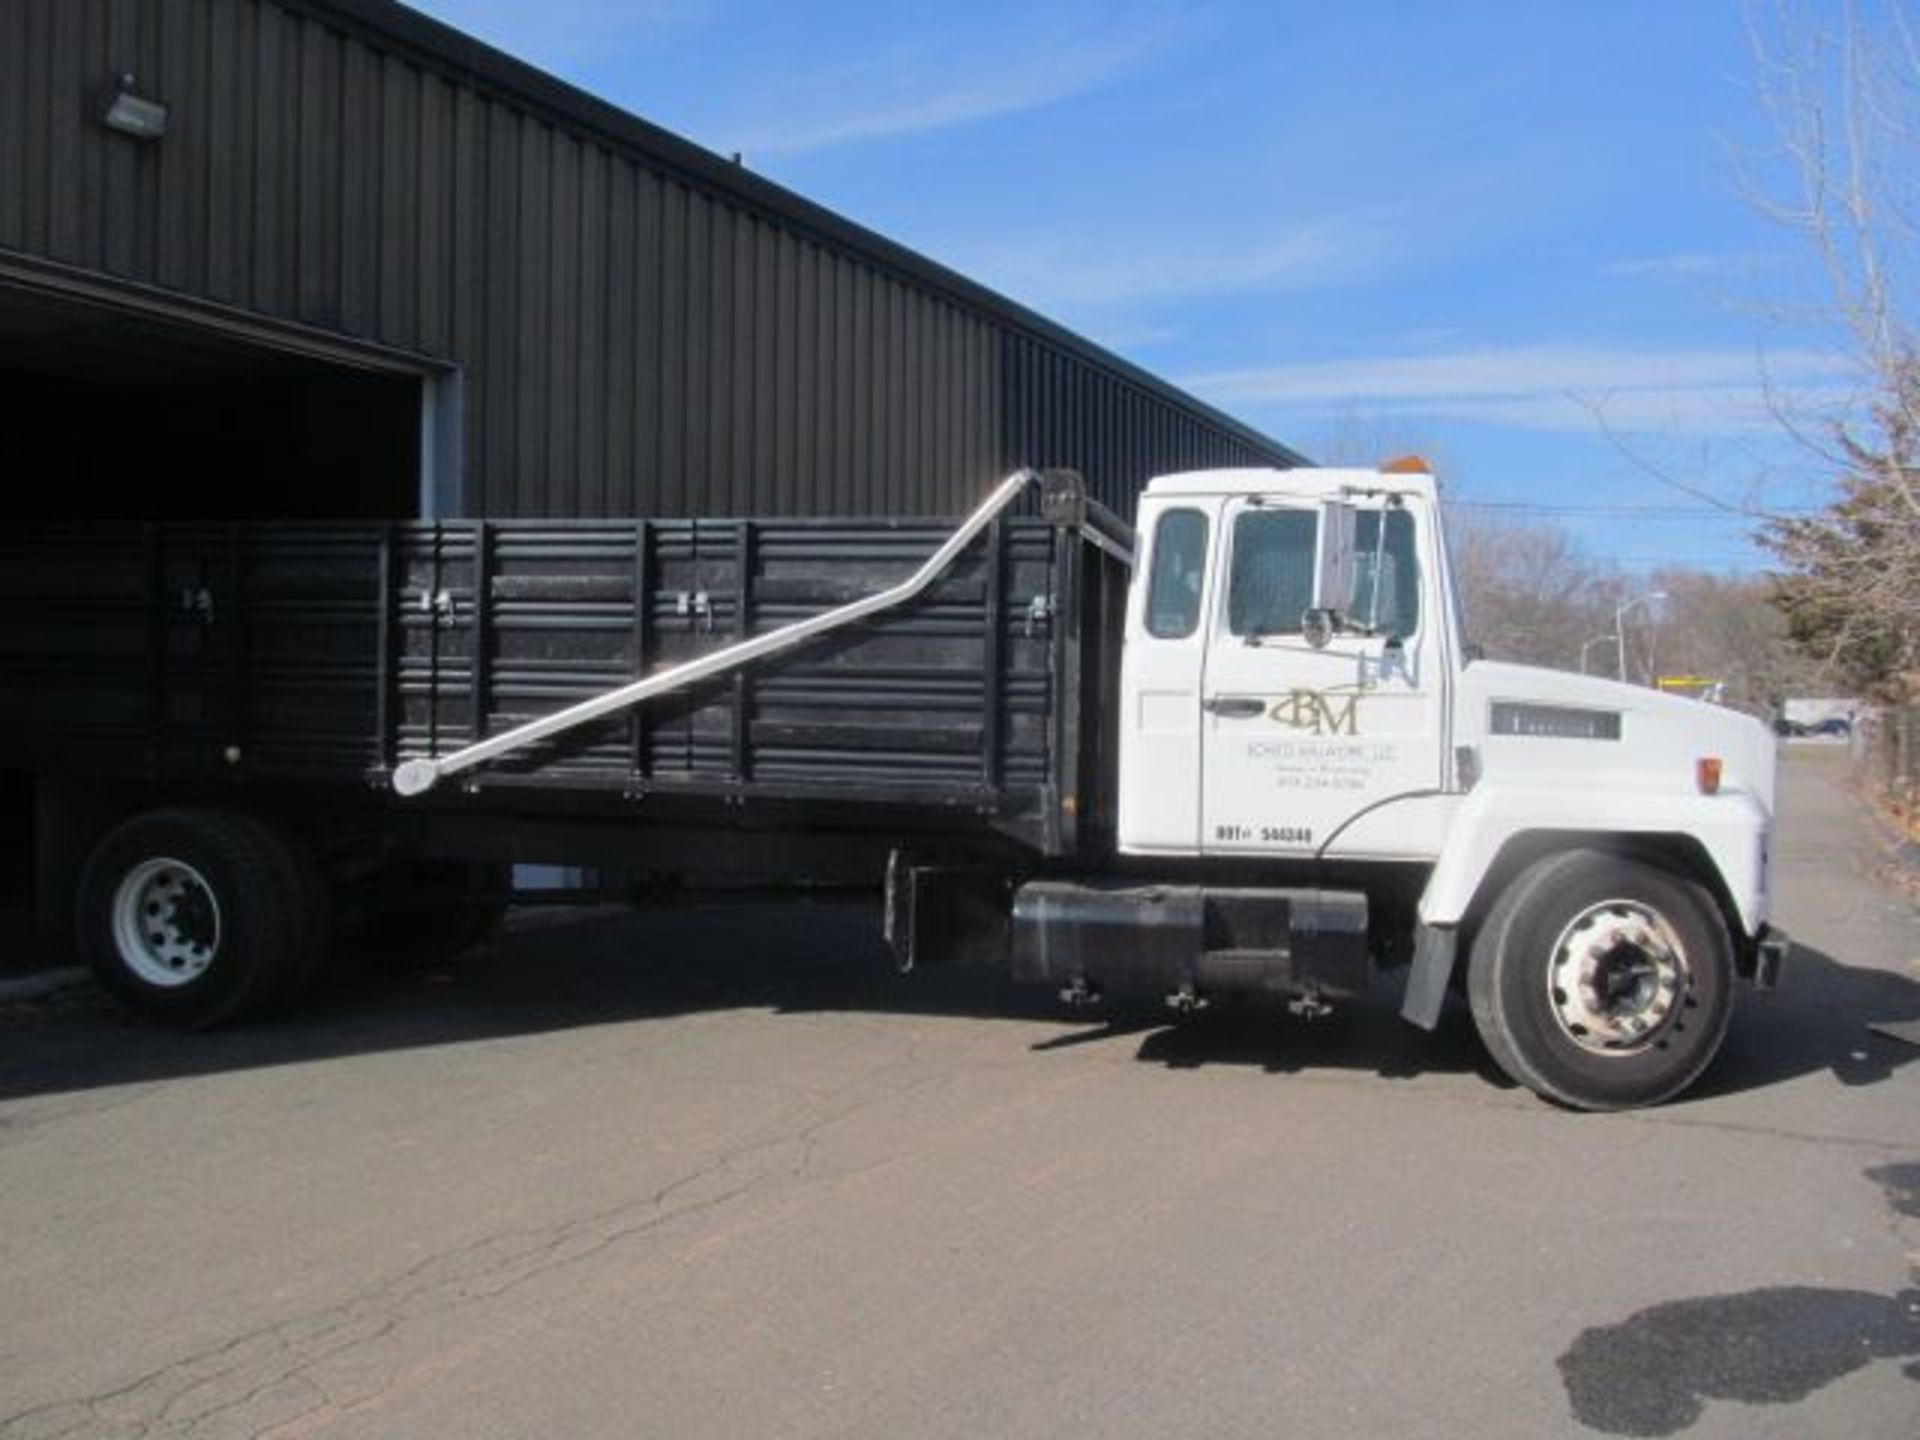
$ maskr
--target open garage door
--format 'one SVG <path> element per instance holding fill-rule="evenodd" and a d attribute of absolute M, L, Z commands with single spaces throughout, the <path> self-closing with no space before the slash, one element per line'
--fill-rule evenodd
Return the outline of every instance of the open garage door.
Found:
<path fill-rule="evenodd" d="M 336 362 L 193 324 L 39 289 L 0 283 L 0 518 L 205 520 L 243 519 L 415 518 L 420 514 L 424 378 L 417 373 Z"/>
<path fill-rule="evenodd" d="M 157 521 L 411 519 L 456 502 L 457 486 L 441 473 L 455 457 L 435 442 L 458 418 L 428 410 L 453 390 L 449 380 L 398 360 L 316 353 L 320 347 L 173 313 L 0 278 L 0 525 L 16 519 Z M 0 960 L 0 972 L 34 963 L 20 946 L 26 912 L 37 911 L 36 932 L 58 931 L 71 877 L 59 873 L 78 861 L 57 844 L 62 808 L 36 793 L 36 777 L 8 769 L 0 757 L 0 924 L 16 943 Z"/>

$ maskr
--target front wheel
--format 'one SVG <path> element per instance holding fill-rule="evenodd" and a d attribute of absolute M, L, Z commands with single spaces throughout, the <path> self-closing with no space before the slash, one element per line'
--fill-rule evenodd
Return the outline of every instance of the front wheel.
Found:
<path fill-rule="evenodd" d="M 1731 1016 L 1733 967 L 1730 940 L 1719 910 L 1700 885 L 1636 861 L 1589 850 L 1574 850 L 1536 860 L 1509 884 L 1480 928 L 1469 960 L 1468 991 L 1477 1030 L 1500 1069 L 1538 1095 L 1578 1109 L 1610 1110 L 1657 1104 L 1680 1093 L 1702 1073 L 1720 1048 Z"/>

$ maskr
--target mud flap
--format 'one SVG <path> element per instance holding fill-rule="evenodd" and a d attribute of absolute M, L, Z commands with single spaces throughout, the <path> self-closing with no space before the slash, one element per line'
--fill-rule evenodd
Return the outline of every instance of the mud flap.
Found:
<path fill-rule="evenodd" d="M 1456 959 L 1458 932 L 1455 927 L 1423 926 L 1418 929 L 1415 952 L 1410 966 L 1408 981 L 1400 1013 L 1403 1019 L 1429 1032 L 1435 1029 L 1442 1011 Z"/>

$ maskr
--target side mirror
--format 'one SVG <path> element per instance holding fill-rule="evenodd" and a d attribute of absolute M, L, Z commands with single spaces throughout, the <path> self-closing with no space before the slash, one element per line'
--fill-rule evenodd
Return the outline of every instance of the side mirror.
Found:
<path fill-rule="evenodd" d="M 1335 632 L 1336 620 L 1331 610 L 1312 606 L 1303 612 L 1301 624 L 1302 636 L 1313 650 L 1324 649 L 1331 641 Z"/>
<path fill-rule="evenodd" d="M 1351 612 L 1356 588 L 1356 551 L 1357 511 L 1351 504 L 1329 500 L 1322 510 L 1315 570 L 1312 609 L 1344 616 Z"/>

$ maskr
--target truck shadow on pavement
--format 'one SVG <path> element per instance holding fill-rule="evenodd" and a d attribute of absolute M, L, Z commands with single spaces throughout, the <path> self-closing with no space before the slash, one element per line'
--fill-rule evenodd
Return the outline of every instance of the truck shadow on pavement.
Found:
<path fill-rule="evenodd" d="M 1876 1085 L 1920 1057 L 1920 1047 L 1875 1032 L 1869 1026 L 1920 1022 L 1920 983 L 1884 969 L 1846 965 L 1814 946 L 1795 942 L 1780 987 L 1774 992 L 1754 992 L 1744 986 L 1736 1002 L 1733 1024 L 1720 1058 L 1691 1093 L 1701 1098 L 1759 1088 L 1807 1073 L 1826 1071 L 1846 1087 Z"/>
<path fill-rule="evenodd" d="M 0 1012 L 0 1100 L 731 1009 L 948 1016 L 1058 1024 L 1060 1033 L 1026 1045 L 1039 1055 L 1138 1033 L 1138 1059 L 1174 1068 L 1253 1066 L 1275 1073 L 1336 1071 L 1402 1079 L 1438 1074 L 1471 1074 L 1506 1089 L 1480 1046 L 1463 1006 L 1454 1004 L 1431 1036 L 1397 1019 L 1398 977 L 1317 1022 L 1289 1017 L 1277 1007 L 1224 1005 L 1184 1019 L 1154 1007 L 1110 1013 L 1068 1010 L 1049 992 L 1014 985 L 1002 972 L 979 967 L 941 967 L 899 977 L 879 940 L 874 906 L 843 901 L 753 902 L 644 913 L 611 909 L 520 917 L 505 934 L 446 967 L 413 974 L 363 973 L 229 1029 L 185 1035 L 153 1029 L 122 1014 L 93 991 Z M 1844 966 L 1816 949 L 1797 947 L 1780 993 L 1742 999 L 1725 1053 L 1694 1093 L 1698 1097 L 1756 1089 L 1824 1069 L 1851 1086 L 1883 1080 L 1920 1051 L 1866 1030 L 1868 1022 L 1920 1020 L 1920 984 L 1877 970 Z"/>
<path fill-rule="evenodd" d="M 1228 1004 L 1182 1018 L 1148 1007 L 1119 1013 L 1100 1028 L 1035 1045 L 1036 1050 L 1055 1049 L 1113 1034 L 1140 1033 L 1137 1059 L 1175 1069 L 1197 1069 L 1217 1065 L 1252 1067 L 1274 1075 L 1334 1071 L 1365 1072 L 1386 1080 L 1407 1080 L 1433 1074 L 1475 1074 L 1493 1086 L 1509 1087 L 1480 1044 L 1464 1007 L 1451 1007 L 1431 1035 L 1398 1020 L 1398 980 L 1395 976 L 1367 997 L 1340 1002 L 1331 1014 L 1318 1018 L 1293 1017 L 1277 1004 Z"/>
<path fill-rule="evenodd" d="M 1758 1089 L 1824 1070 L 1849 1087 L 1875 1084 L 1920 1058 L 1920 1047 L 1873 1032 L 1869 1025 L 1920 1022 L 1920 984 L 1884 970 L 1844 965 L 1815 947 L 1795 943 L 1780 989 L 1758 993 L 1742 985 L 1727 1040 L 1719 1058 L 1685 1098 L 1697 1100 Z M 1475 1072 L 1494 1086 L 1514 1088 L 1481 1048 L 1463 1000 L 1452 999 L 1437 1031 L 1430 1036 L 1398 1021 L 1399 979 L 1392 975 L 1368 998 L 1343 1005 L 1330 1017 L 1316 1021 L 1279 1021 L 1271 1010 L 1226 1006 L 1173 1025 L 1163 1016 L 1142 1015 L 1109 1027 L 1143 1030 L 1139 1058 L 1180 1069 L 1222 1064 L 1254 1066 L 1279 1074 L 1324 1069 L 1363 1069 L 1395 1080 L 1439 1072 Z"/>

